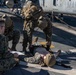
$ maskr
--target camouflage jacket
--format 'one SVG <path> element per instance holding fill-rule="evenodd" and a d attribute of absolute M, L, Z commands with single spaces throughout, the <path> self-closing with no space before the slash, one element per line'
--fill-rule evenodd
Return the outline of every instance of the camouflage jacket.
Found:
<path fill-rule="evenodd" d="M 3 54 L 5 51 L 6 53 L 7 48 L 8 50 L 7 46 L 8 48 L 7 40 L 5 36 L 0 34 L 0 54 Z"/>
<path fill-rule="evenodd" d="M 13 23 L 10 27 L 6 27 L 5 30 L 5 31 L 4 35 L 7 36 L 11 35 L 12 31 L 13 33 L 13 27 L 14 29 Z"/>
<path fill-rule="evenodd" d="M 0 72 L 3 71 L 5 71 L 13 68 L 17 63 L 14 58 L 14 55 L 8 51 L 8 47 L 7 40 L 5 36 L 0 34 Z"/>
<path fill-rule="evenodd" d="M 7 38 L 3 35 L 0 34 L 0 59 L 10 58 L 14 56 L 8 51 L 8 45 Z"/>

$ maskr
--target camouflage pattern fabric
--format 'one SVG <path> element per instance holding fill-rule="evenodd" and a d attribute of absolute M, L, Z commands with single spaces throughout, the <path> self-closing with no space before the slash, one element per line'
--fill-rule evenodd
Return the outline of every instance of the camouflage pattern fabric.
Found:
<path fill-rule="evenodd" d="M 5 59 L 0 60 L 0 71 L 4 71 L 12 69 L 17 63 L 12 56 L 11 58 Z"/>
<path fill-rule="evenodd" d="M 2 54 L 2 53 L 6 52 L 6 51 L 8 48 L 7 40 L 5 36 L 0 34 L 0 59 Z"/>
<path fill-rule="evenodd" d="M 33 57 L 30 57 L 26 58 L 25 56 L 24 61 L 25 61 L 32 64 L 40 64 L 40 66 L 43 62 L 43 60 L 41 56 L 37 51 Z"/>
<path fill-rule="evenodd" d="M 14 26 L 13 27 L 13 22 L 12 24 L 7 26 L 6 22 L 5 24 L 5 31 L 4 35 L 6 36 L 11 34 L 13 30 Z"/>
<path fill-rule="evenodd" d="M 45 32 L 46 38 L 47 43 L 48 41 L 47 46 L 47 50 L 49 50 L 51 44 L 52 32 L 52 24 L 50 20 L 47 16 L 43 15 L 43 9 L 39 6 L 35 5 L 32 1 L 28 1 L 24 7 L 23 6 L 22 13 L 25 18 L 23 29 L 23 37 L 24 35 L 23 44 L 23 50 L 26 50 L 27 45 L 28 41 L 31 46 L 32 40 L 32 34 L 34 30 L 35 27 L 39 27 L 42 31 L 43 29 L 44 34 Z M 42 17 L 42 18 L 41 19 L 41 17 Z"/>
<path fill-rule="evenodd" d="M 24 13 L 25 13 L 27 9 L 29 9 L 32 4 L 31 0 L 30 2 L 24 4 L 24 5 L 21 12 L 23 16 L 25 16 Z"/>
<path fill-rule="evenodd" d="M 48 17 L 45 17 L 45 19 L 33 20 L 32 19 L 28 21 L 26 20 L 24 21 L 23 34 L 24 38 L 23 43 L 23 47 L 24 49 L 22 50 L 26 49 L 24 47 L 27 47 L 27 43 L 28 41 L 31 46 L 32 40 L 32 34 L 33 32 L 35 27 L 39 27 L 42 31 L 43 30 L 44 34 L 45 32 L 46 38 L 47 43 L 48 41 L 47 47 L 48 49 L 46 50 L 49 50 L 51 44 L 52 34 L 52 24 Z M 41 21 L 42 21 L 42 22 L 41 23 Z M 43 29 L 43 28 L 44 28 L 45 29 Z"/>
<path fill-rule="evenodd" d="M 32 1 L 28 1 L 26 4 L 26 6 L 25 4 L 22 10 L 22 15 L 24 16 L 25 20 L 24 19 L 23 33 L 23 38 L 24 36 L 23 43 L 23 50 L 26 50 L 27 45 L 28 41 L 31 46 L 32 40 L 32 34 L 34 30 L 35 27 L 39 27 L 42 31 L 43 29 L 44 34 L 45 32 L 46 38 L 47 43 L 48 41 L 47 50 L 49 50 L 51 44 L 51 40 L 52 36 L 51 38 L 52 34 L 52 24 L 50 20 L 47 16 L 43 15 L 43 9 L 39 6 L 35 5 Z M 42 18 L 39 17 L 43 16 L 42 17 Z"/>
<path fill-rule="evenodd" d="M 16 47 L 16 46 L 19 41 L 20 35 L 20 31 L 16 29 L 17 30 L 14 30 L 10 33 L 7 35 L 5 36 L 9 39 L 7 40 L 10 41 L 12 40 L 12 47 Z"/>
<path fill-rule="evenodd" d="M 13 55 L 9 52 L 7 46 L 8 48 L 7 40 L 5 36 L 4 35 L 0 35 L 0 71 L 5 71 L 10 69 L 14 67 L 15 66 L 17 62 L 15 60 Z"/>
<path fill-rule="evenodd" d="M 12 46 L 13 50 L 15 49 L 17 44 L 19 41 L 20 35 L 20 31 L 16 29 L 14 31 L 14 27 L 13 22 L 10 17 L 6 16 L 3 17 L 6 19 L 5 22 L 5 31 L 4 35 L 8 38 L 8 41 L 13 40 L 12 42 Z"/>
<path fill-rule="evenodd" d="M 51 67 L 55 65 L 56 61 L 56 59 L 54 55 L 49 53 L 44 47 L 39 46 L 37 47 L 32 48 L 33 54 L 35 56 L 27 58 L 25 56 L 24 60 L 29 63 L 36 64 L 40 64 L 42 66 L 47 65 L 45 66 L 50 66 Z"/>
<path fill-rule="evenodd" d="M 28 1 L 23 7 L 22 11 L 22 15 L 27 19 L 30 19 L 32 17 L 36 19 L 37 17 L 38 19 L 40 15 L 43 14 L 43 11 L 41 7 L 39 6 L 38 6 L 31 1 Z"/>
<path fill-rule="evenodd" d="M 24 23 L 23 34 L 24 39 L 23 40 L 23 50 L 25 50 L 27 46 L 28 41 L 31 46 L 32 40 L 32 34 L 34 30 L 35 26 L 33 25 L 36 25 L 32 23 L 36 23 L 30 20 L 29 21 L 25 21 Z"/>
<path fill-rule="evenodd" d="M 47 50 L 49 51 L 52 39 L 52 23 L 48 17 L 45 17 L 47 22 L 47 27 L 44 28 L 43 31 L 44 32 L 46 36 L 47 46 Z M 45 22 L 45 24 L 46 24 L 46 23 Z"/>

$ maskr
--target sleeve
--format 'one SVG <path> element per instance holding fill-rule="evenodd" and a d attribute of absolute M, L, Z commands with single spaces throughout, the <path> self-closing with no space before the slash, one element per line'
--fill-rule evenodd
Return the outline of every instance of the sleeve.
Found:
<path fill-rule="evenodd" d="M 8 44 L 6 36 L 2 35 L 0 35 L 0 53 L 3 59 L 4 57 L 4 59 L 14 57 L 14 55 L 8 51 Z"/>
<path fill-rule="evenodd" d="M 51 44 L 52 38 L 52 24 L 49 19 L 47 19 L 48 23 L 48 26 L 43 30 L 46 36 L 47 46 L 48 50 L 49 49 Z"/>
<path fill-rule="evenodd" d="M 5 34 L 4 32 L 5 36 L 6 36 L 10 34 L 12 32 L 14 27 L 13 23 L 12 21 L 12 25 L 9 27 L 5 29 Z"/>
<path fill-rule="evenodd" d="M 35 58 L 34 57 L 30 57 L 28 58 L 24 58 L 24 61 L 32 64 L 36 64 Z"/>
<path fill-rule="evenodd" d="M 4 35 L 0 35 L 0 53 L 3 53 L 7 51 L 8 47 L 8 45 L 6 37 Z"/>

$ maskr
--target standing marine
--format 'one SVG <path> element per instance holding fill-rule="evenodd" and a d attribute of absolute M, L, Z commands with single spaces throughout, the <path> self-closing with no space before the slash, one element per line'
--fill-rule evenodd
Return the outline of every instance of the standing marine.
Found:
<path fill-rule="evenodd" d="M 43 33 L 44 32 L 46 36 L 47 45 L 47 49 L 49 52 L 51 43 L 52 31 L 52 24 L 49 18 L 45 15 L 44 16 L 43 9 L 42 8 L 31 1 L 27 1 L 26 5 L 24 6 L 22 10 L 22 14 L 25 20 L 24 19 L 23 33 L 23 38 L 24 36 L 23 43 L 23 49 L 25 52 L 26 54 L 26 48 L 28 43 L 29 43 L 29 47 L 31 47 L 32 39 L 32 35 L 34 31 L 34 28 L 37 27 L 39 27 L 42 31 L 43 29 Z"/>

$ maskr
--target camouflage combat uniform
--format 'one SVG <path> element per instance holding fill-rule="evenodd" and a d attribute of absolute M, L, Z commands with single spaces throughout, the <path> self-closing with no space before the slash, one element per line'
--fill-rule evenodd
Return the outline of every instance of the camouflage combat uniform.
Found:
<path fill-rule="evenodd" d="M 23 37 L 24 35 L 23 44 L 23 50 L 26 50 L 27 45 L 28 41 L 31 46 L 32 40 L 32 34 L 34 30 L 35 27 L 39 27 L 42 31 L 43 29 L 44 34 L 45 32 L 46 38 L 47 43 L 48 42 L 47 46 L 47 50 L 49 50 L 51 43 L 52 29 L 52 23 L 51 23 L 49 18 L 47 16 L 43 15 L 43 11 L 41 7 L 37 7 L 36 5 L 32 4 L 33 5 L 29 4 L 30 5 L 29 8 L 27 7 L 28 5 L 24 7 L 23 11 L 24 9 L 23 13 L 22 11 L 23 15 L 25 15 L 26 18 L 24 22 L 23 31 Z M 25 12 L 25 10 L 26 10 L 26 11 Z"/>
<path fill-rule="evenodd" d="M 33 57 L 26 58 L 26 56 L 24 59 L 26 62 L 34 64 L 40 64 L 42 66 L 46 65 L 51 67 L 55 65 L 56 61 L 56 60 L 53 54 L 51 54 L 46 50 L 47 49 L 42 46 L 32 46 L 32 48 L 30 50 L 33 55 Z"/>
<path fill-rule="evenodd" d="M 8 41 L 13 40 L 12 43 L 12 50 L 16 50 L 16 46 L 19 41 L 20 35 L 20 31 L 16 29 L 14 31 L 14 26 L 12 21 L 10 17 L 6 16 L 4 17 L 5 19 L 5 31 L 4 35 L 8 38 Z"/>
<path fill-rule="evenodd" d="M 5 36 L 0 34 L 0 72 L 2 72 L 10 69 L 14 67 L 16 64 L 17 63 L 14 58 L 13 54 L 12 54 L 8 51 L 8 47 L 7 40 Z"/>

